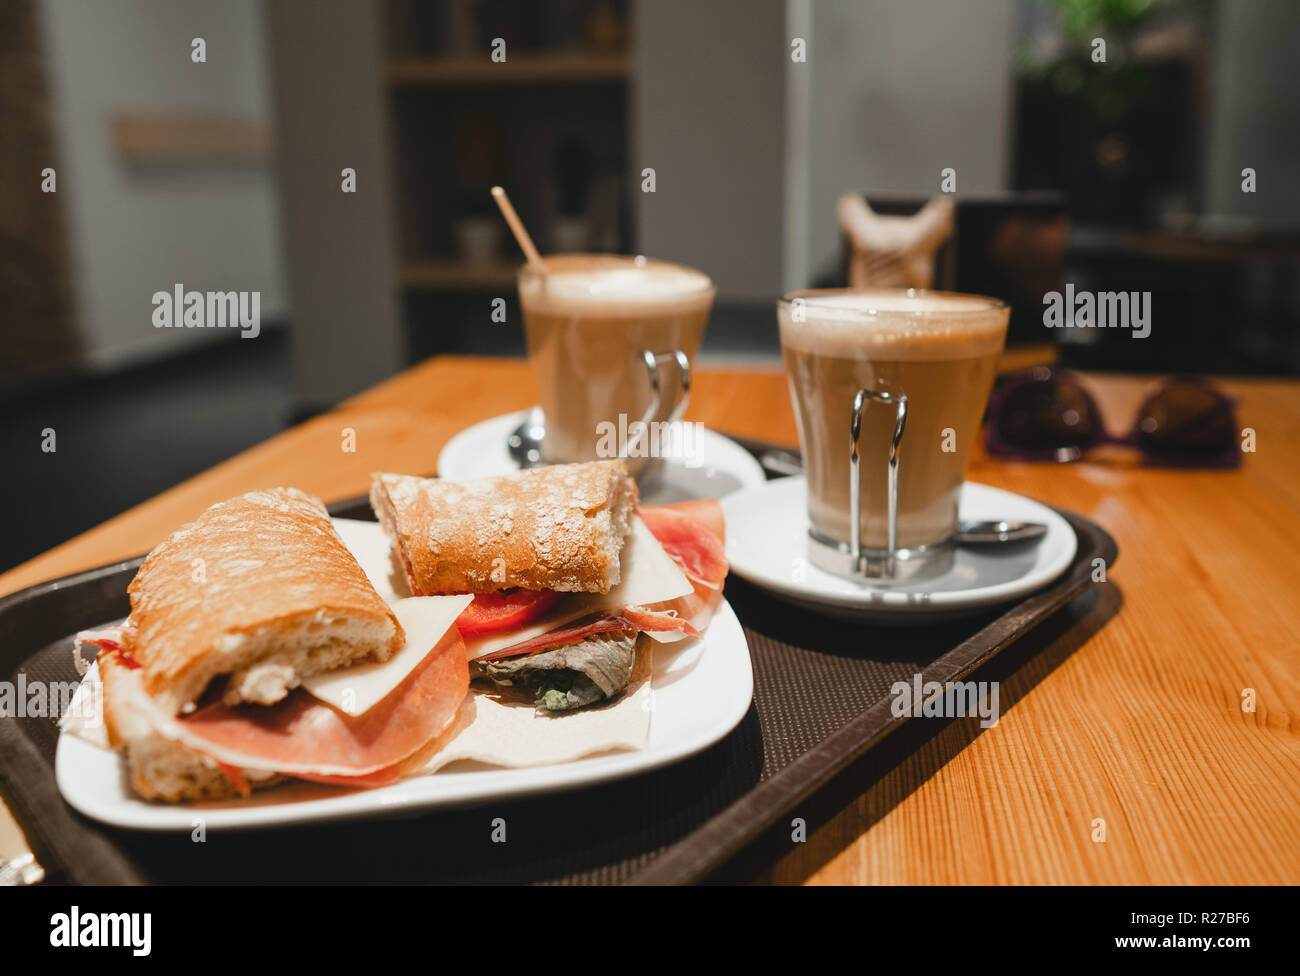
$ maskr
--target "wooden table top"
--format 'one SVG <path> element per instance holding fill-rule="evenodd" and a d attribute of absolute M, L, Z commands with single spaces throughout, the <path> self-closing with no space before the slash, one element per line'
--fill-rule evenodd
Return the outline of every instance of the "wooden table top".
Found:
<path fill-rule="evenodd" d="M 1072 466 L 973 459 L 969 477 L 1072 509 L 1100 523 L 1117 538 L 1121 555 L 1106 584 L 1047 645 L 1005 682 L 1001 722 L 973 737 L 955 722 L 920 747 L 779 861 L 764 877 L 779 882 L 981 883 L 1300 883 L 1300 480 L 1300 383 L 1268 380 L 1222 381 L 1239 399 L 1240 424 L 1255 429 L 1257 449 L 1238 471 L 1149 470 L 1121 453 L 1105 453 Z M 454 433 L 473 422 L 535 403 L 536 389 L 524 362 L 440 357 L 430 360 L 0 576 L 0 595 L 38 581 L 142 553 L 209 505 L 247 490 L 290 483 L 330 501 L 366 491 L 373 470 L 432 473 L 439 450 Z M 794 444 L 797 439 L 783 375 L 775 370 L 700 368 L 689 417 L 721 431 Z M 1090 376 L 1113 429 L 1127 428 L 1149 380 Z M 355 432 L 356 453 L 342 451 L 348 428 Z M 1097 819 L 1107 823 L 1104 843 L 1093 840 Z M 1253 689 L 1255 711 L 1242 710 L 1245 690 Z"/>

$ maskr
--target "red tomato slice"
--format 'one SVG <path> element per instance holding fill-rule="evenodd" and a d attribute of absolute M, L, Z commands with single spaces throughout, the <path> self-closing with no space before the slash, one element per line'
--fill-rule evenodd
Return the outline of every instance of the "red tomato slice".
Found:
<path fill-rule="evenodd" d="M 475 594 L 474 600 L 456 620 L 456 626 L 462 635 L 466 636 L 520 628 L 545 614 L 562 596 L 560 592 L 547 590 L 537 591 L 514 588 L 490 593 Z"/>

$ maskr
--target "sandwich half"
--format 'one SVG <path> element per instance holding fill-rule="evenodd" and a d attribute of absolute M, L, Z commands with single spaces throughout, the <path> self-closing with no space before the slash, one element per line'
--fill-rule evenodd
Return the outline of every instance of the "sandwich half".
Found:
<path fill-rule="evenodd" d="M 174 712 L 190 710 L 218 676 L 225 678 L 221 701 L 229 706 L 247 702 L 269 706 L 282 699 L 307 676 L 364 659 L 386 660 L 405 643 L 398 621 L 336 533 L 321 502 L 294 488 L 250 493 L 212 507 L 153 549 L 130 585 L 133 656 L 140 665 L 144 690 Z"/>
<path fill-rule="evenodd" d="M 96 645 L 109 745 L 124 752 L 131 786 L 141 796 L 171 801 L 222 798 L 296 778 L 366 787 L 399 779 L 401 762 L 438 736 L 453 720 L 469 686 L 464 645 L 452 624 L 472 599 L 406 600 L 389 607 L 338 536 L 322 503 L 294 488 L 250 493 L 217 505 L 169 537 L 149 555 L 128 589 L 132 613 L 123 626 L 79 635 L 78 642 Z"/>
<path fill-rule="evenodd" d="M 637 506 L 637 487 L 621 461 L 613 460 L 536 468 L 498 477 L 458 482 L 381 473 L 372 477 L 371 504 L 391 541 L 394 566 L 414 595 L 472 593 L 473 601 L 455 622 L 466 643 L 472 676 L 527 695 L 539 711 L 556 714 L 617 699 L 629 682 L 642 638 L 665 642 L 698 635 L 719 603 L 728 565 L 723 554 L 721 510 L 714 501 L 691 503 L 685 508 Z"/>

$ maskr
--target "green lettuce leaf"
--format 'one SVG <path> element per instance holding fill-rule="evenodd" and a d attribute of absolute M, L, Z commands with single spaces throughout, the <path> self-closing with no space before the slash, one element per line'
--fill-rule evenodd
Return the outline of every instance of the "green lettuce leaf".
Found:
<path fill-rule="evenodd" d="M 635 662 L 636 634 L 600 634 L 567 645 L 532 654 L 477 663 L 478 675 L 492 681 L 499 686 L 521 688 L 533 694 L 536 710 L 545 713 L 570 711 L 615 698 L 627 688 Z"/>

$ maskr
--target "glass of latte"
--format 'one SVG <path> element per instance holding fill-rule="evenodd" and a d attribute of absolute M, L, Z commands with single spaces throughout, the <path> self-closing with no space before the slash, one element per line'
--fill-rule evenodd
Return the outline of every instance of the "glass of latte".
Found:
<path fill-rule="evenodd" d="M 526 265 L 519 273 L 518 284 L 529 357 L 537 379 L 546 428 L 541 450 L 546 463 L 583 461 L 606 457 L 625 457 L 632 474 L 642 474 L 671 439 L 667 430 L 683 412 L 689 390 L 691 364 L 697 358 L 716 289 L 706 274 L 678 264 L 641 257 L 588 254 L 547 255 L 544 274 Z"/>
<path fill-rule="evenodd" d="M 1006 333 L 1010 309 L 1000 300 L 974 295 L 918 290 L 862 291 L 831 289 L 789 293 L 778 304 L 780 337 L 808 484 L 809 552 L 814 565 L 841 574 L 901 580 L 934 575 L 951 567 L 960 491 L 970 450 L 976 439 Z"/>

